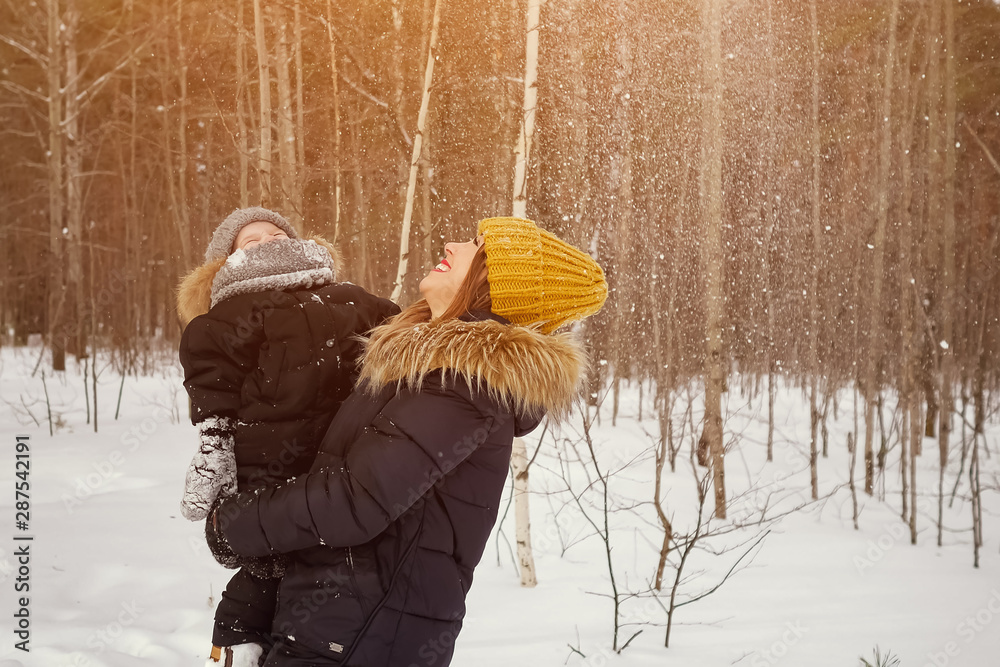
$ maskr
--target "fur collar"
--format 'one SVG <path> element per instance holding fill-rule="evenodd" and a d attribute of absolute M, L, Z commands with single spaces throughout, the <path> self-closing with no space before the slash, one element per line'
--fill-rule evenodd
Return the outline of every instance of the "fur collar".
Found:
<path fill-rule="evenodd" d="M 227 258 L 212 260 L 193 270 L 184 277 L 177 288 L 177 311 L 183 328 L 196 317 L 208 312 L 211 307 L 212 282 L 220 268 L 225 264 Z M 334 246 L 323 238 L 313 235 L 310 239 L 323 246 L 329 251 L 335 267 L 338 271 L 342 268 L 341 259 Z"/>
<path fill-rule="evenodd" d="M 391 383 L 417 387 L 429 372 L 443 368 L 446 376 L 461 377 L 475 389 L 486 389 L 493 398 L 520 414 L 536 416 L 543 411 L 558 417 L 567 415 L 577 393 L 586 363 L 586 356 L 580 344 L 568 333 L 544 335 L 535 329 L 488 320 L 469 322 L 453 319 L 400 327 L 387 324 L 374 330 L 362 358 L 361 381 L 374 392 Z"/>

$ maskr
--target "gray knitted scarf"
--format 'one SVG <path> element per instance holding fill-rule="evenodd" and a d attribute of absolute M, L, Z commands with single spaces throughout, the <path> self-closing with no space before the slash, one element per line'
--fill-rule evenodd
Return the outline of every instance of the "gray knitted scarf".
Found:
<path fill-rule="evenodd" d="M 315 288 L 335 281 L 335 268 L 330 254 L 326 248 L 311 240 L 291 239 L 277 239 L 245 250 L 239 249 L 232 253 L 216 274 L 212 283 L 211 306 L 236 295 L 273 290 L 283 291 Z"/>

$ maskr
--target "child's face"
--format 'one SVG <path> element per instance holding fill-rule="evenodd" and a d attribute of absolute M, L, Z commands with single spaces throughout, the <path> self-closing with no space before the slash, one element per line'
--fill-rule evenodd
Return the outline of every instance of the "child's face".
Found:
<path fill-rule="evenodd" d="M 243 227 L 239 232 L 235 238 L 231 252 L 240 249 L 246 250 L 257 245 L 267 243 L 276 239 L 284 239 L 288 238 L 287 234 L 279 227 L 270 222 L 264 221 L 255 221 Z"/>

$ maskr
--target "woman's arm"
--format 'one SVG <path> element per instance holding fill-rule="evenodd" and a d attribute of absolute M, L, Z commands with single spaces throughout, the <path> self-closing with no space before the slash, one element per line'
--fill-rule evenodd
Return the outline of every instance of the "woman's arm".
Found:
<path fill-rule="evenodd" d="M 492 432 L 509 425 L 510 415 L 485 413 L 478 406 L 463 381 L 445 391 L 438 382 L 427 382 L 420 393 L 401 389 L 352 445 L 342 465 L 314 472 L 290 482 L 254 493 L 247 493 L 225 500 L 217 510 L 218 529 L 233 551 L 244 556 L 289 552 L 318 545 L 347 546 L 369 542 L 421 498 L 441 479 L 485 443 Z"/>

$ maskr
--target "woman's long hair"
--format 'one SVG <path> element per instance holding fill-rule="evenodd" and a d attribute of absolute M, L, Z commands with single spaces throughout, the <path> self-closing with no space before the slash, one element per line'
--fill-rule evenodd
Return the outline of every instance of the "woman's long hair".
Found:
<path fill-rule="evenodd" d="M 479 247 L 471 262 L 468 273 L 456 293 L 451 303 L 439 319 L 444 320 L 457 318 L 473 310 L 491 310 L 492 304 L 489 289 L 485 245 Z M 433 318 L 430 307 L 424 298 L 409 306 L 391 320 L 389 326 L 395 329 L 429 321 Z"/>

